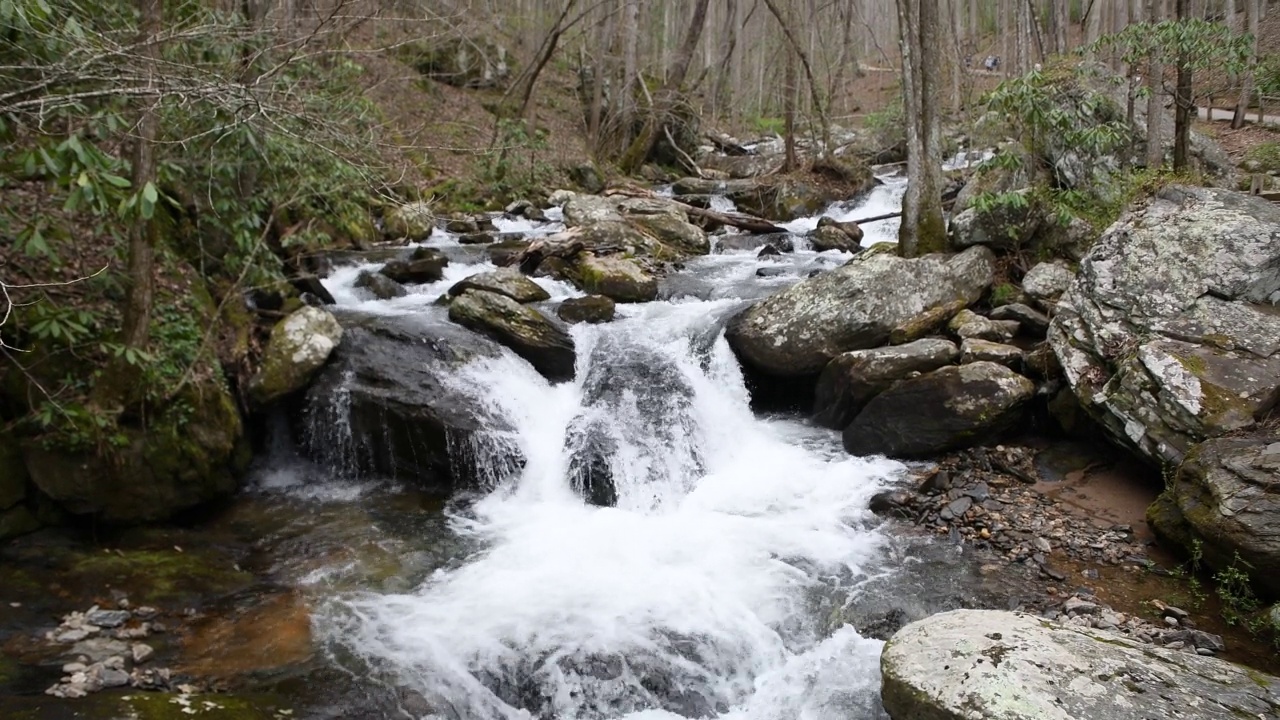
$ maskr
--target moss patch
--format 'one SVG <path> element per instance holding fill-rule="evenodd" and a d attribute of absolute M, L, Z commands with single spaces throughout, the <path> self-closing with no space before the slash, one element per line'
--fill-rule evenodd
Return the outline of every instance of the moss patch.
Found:
<path fill-rule="evenodd" d="M 125 590 L 135 602 L 164 605 L 194 598 L 228 594 L 248 587 L 254 581 L 251 574 L 237 569 L 230 559 L 199 551 L 183 552 L 172 550 L 137 550 L 94 553 L 80 558 L 70 566 L 69 573 L 75 575 L 77 583 L 93 587 L 113 587 Z"/>

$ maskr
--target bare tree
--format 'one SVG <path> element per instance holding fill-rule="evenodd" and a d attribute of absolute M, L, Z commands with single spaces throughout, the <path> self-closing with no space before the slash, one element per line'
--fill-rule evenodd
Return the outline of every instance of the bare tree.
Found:
<path fill-rule="evenodd" d="M 1163 85 L 1163 66 L 1158 62 L 1156 53 L 1153 51 L 1148 62 L 1147 73 L 1147 116 L 1146 139 L 1146 166 L 1151 169 L 1159 169 L 1163 163 L 1163 149 L 1161 131 L 1163 120 L 1163 103 L 1162 99 Z M 1147 0 L 1147 20 L 1154 25 L 1164 19 L 1164 0 Z"/>
<path fill-rule="evenodd" d="M 1248 60 L 1248 66 L 1241 82 L 1240 95 L 1236 105 L 1231 124 L 1231 128 L 1238 129 L 1244 126 L 1248 107 L 1253 88 L 1254 76 L 1258 58 L 1258 38 L 1260 17 L 1263 4 L 1261 0 L 1243 0 L 1246 31 L 1253 36 L 1253 49 Z"/>

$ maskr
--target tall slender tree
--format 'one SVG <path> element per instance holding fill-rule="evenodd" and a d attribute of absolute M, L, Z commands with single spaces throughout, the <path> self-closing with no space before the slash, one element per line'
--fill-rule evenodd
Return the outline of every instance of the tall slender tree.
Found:
<path fill-rule="evenodd" d="M 899 239 L 899 251 L 905 258 L 946 250 L 946 233 L 941 201 L 942 184 L 940 106 L 938 99 L 940 75 L 941 32 L 939 27 L 941 11 L 936 0 L 896 0 L 899 22 L 908 164 L 908 184 L 904 197 Z"/>

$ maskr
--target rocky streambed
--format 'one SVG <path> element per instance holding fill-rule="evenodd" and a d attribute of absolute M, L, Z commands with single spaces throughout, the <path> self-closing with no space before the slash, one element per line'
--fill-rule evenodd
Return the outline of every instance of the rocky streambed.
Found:
<path fill-rule="evenodd" d="M 971 626 L 1049 622 L 1020 630 L 1018 645 L 977 654 L 1009 669 L 1064 633 L 1082 647 L 1111 632 L 1123 647 L 1161 659 L 1150 673 L 1232 674 L 1222 657 L 1270 667 L 1266 651 L 1178 595 L 1185 585 L 1152 572 L 1177 563 L 1154 544 L 1141 515 L 1161 491 L 1160 474 L 1142 461 L 1185 460 L 1152 512 L 1160 536 L 1189 545 L 1200 537 L 1206 563 L 1228 568 L 1235 553 L 1262 568 L 1272 561 L 1266 504 L 1274 478 L 1270 409 L 1280 381 L 1269 369 L 1280 220 L 1268 206 L 1217 190 L 1172 189 L 1134 208 L 1080 260 L 1014 268 L 988 233 L 955 238 L 957 253 L 904 261 L 892 252 L 893 220 L 860 227 L 847 221 L 895 208 L 903 181 L 889 174 L 868 194 L 809 215 L 770 195 L 793 216 L 772 233 L 728 231 L 693 207 L 734 219 L 725 184 L 677 183 L 668 193 L 557 194 L 550 208 L 516 205 L 500 216 L 436 219 L 409 208 L 393 219 L 411 245 L 335 255 L 316 263 L 307 306 L 278 324 L 253 391 L 261 449 L 244 491 L 231 502 L 163 529 L 110 530 L 85 538 L 45 531 L 5 545 L 0 711 L 11 717 L 248 717 L 883 718 L 952 716 L 907 702 L 934 689 L 897 667 L 930 667 L 938 611 L 977 607 L 1022 611 L 1019 617 L 974 616 Z M 1268 711 L 1266 691 L 1213 706 Z M 883 660 L 892 691 L 881 706 L 881 650 L 900 631 Z M 1104 653 L 1088 661 L 1099 667 L 1130 661 Z M 1234 680 L 1194 692 L 1235 694 Z M 1097 449 L 1113 443 L 1127 448 L 1123 459 Z"/>

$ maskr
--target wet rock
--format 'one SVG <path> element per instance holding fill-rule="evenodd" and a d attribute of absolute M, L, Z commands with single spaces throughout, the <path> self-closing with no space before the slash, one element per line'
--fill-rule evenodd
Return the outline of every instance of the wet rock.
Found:
<path fill-rule="evenodd" d="M 782 254 L 777 248 L 770 245 L 766 245 L 759 250 L 756 256 L 759 259 L 781 258 Z"/>
<path fill-rule="evenodd" d="M 1046 306 L 1052 306 L 1067 289 L 1076 275 L 1065 262 L 1057 261 L 1040 263 L 1032 267 L 1023 278 L 1022 285 L 1023 290 L 1027 295 Z"/>
<path fill-rule="evenodd" d="M 812 249 L 820 252 L 832 250 L 843 252 L 857 253 L 862 250 L 861 244 L 864 234 L 857 222 L 839 222 L 827 216 L 820 218 L 816 229 L 808 235 Z"/>
<path fill-rule="evenodd" d="M 451 450 L 492 436 L 479 434 L 486 427 L 504 428 L 503 420 L 487 416 L 480 401 L 466 393 L 452 379 L 467 360 L 498 356 L 502 351 L 493 341 L 432 315 L 419 314 L 393 317 L 353 317 L 344 319 L 344 335 L 330 362 L 308 389 L 305 414 L 298 420 L 307 452 L 338 472 L 355 475 L 371 474 L 412 480 L 425 488 L 444 491 L 469 487 L 475 482 L 475 463 L 464 455 L 451 456 Z M 511 447 L 491 447 L 490 451 L 519 463 L 519 452 Z"/>
<path fill-rule="evenodd" d="M 450 320 L 470 329 L 479 332 L 508 347 L 527 360 L 542 374 L 553 381 L 573 379 L 575 355 L 572 338 L 535 309 L 522 305 L 510 297 L 487 291 L 469 290 L 456 297 L 450 305 L 448 315 Z"/>
<path fill-rule="evenodd" d="M 623 257 L 611 256 L 598 257 L 590 253 L 585 253 L 578 256 L 573 264 L 566 271 L 571 281 L 584 292 L 608 297 L 617 302 L 648 302 L 657 298 L 658 290 L 657 280 L 634 261 Z"/>
<path fill-rule="evenodd" d="M 362 271 L 354 284 L 355 287 L 366 289 L 376 298 L 380 300 L 387 300 L 407 295 L 408 291 L 401 285 L 383 274 L 369 271 Z"/>
<path fill-rule="evenodd" d="M 260 371 L 250 381 L 249 390 L 254 401 L 260 405 L 265 405 L 306 387 L 325 362 L 342 337 L 342 328 L 332 314 L 325 310 L 304 306 L 290 314 L 272 329 Z"/>
<path fill-rule="evenodd" d="M 1269 716 L 1280 701 L 1280 679 L 1212 658 L 1145 646 L 1120 634 L 1052 622 L 1024 614 L 984 610 L 961 610 L 935 615 L 905 627 L 888 641 L 881 656 L 883 707 L 893 719 L 969 720 L 973 718 L 1091 720 L 1098 718 L 1139 720 L 1152 717 L 1209 718 Z"/>
<path fill-rule="evenodd" d="M 892 330 L 930 308 L 950 302 L 975 302 L 992 282 L 995 260 L 988 249 L 978 248 L 950 257 L 934 255 L 908 260 L 889 254 L 868 251 L 835 269 L 803 281 L 751 307 L 733 319 L 725 334 L 738 357 L 751 367 L 769 376 L 791 377 L 816 375 L 839 353 L 879 346 L 889 339 Z"/>
<path fill-rule="evenodd" d="M 744 212 L 772 221 L 785 222 L 817 214 L 836 201 L 849 199 L 873 188 L 878 182 L 868 169 L 851 189 L 832 187 L 826 184 L 787 178 L 756 181 L 752 185 L 729 190 L 727 196 Z"/>
<path fill-rule="evenodd" d="M 1235 437 L 1210 440 L 1194 447 L 1174 475 L 1166 491 L 1148 511 L 1148 522 L 1163 540 L 1190 549 L 1193 544 L 1202 549 L 1204 563 L 1220 571 L 1243 561 L 1251 579 L 1273 596 L 1280 595 L 1280 496 L 1276 491 L 1280 475 L 1280 431 L 1271 429 Z"/>
<path fill-rule="evenodd" d="M 491 232 L 469 232 L 458 236 L 458 243 L 465 245 L 486 245 L 495 242 L 497 236 Z"/>
<path fill-rule="evenodd" d="M 479 231 L 479 225 L 474 217 L 463 215 L 455 215 L 445 220 L 445 230 L 454 234 L 462 234 L 475 233 Z"/>
<path fill-rule="evenodd" d="M 490 260 L 497 267 L 505 267 L 513 264 L 522 253 L 529 248 L 530 244 L 527 240 L 508 239 L 495 242 L 486 249 Z"/>
<path fill-rule="evenodd" d="M 1034 393 L 1034 384 L 1005 367 L 987 361 L 967 365 L 945 367 L 928 374 L 902 381 L 874 398 L 843 431 L 844 449 L 855 455 L 883 454 L 891 457 L 920 458 L 981 443 L 1016 425 Z"/>
<path fill-rule="evenodd" d="M 1190 447 L 1205 439 L 1255 427 L 1280 392 L 1280 316 L 1267 306 L 1280 302 L 1280 205 L 1225 190 L 1170 186 L 1146 202 L 1134 205 L 1107 231 L 1081 263 L 1080 274 L 1061 300 L 1048 336 L 1081 406 L 1117 441 L 1157 464 L 1179 464 Z"/>
<path fill-rule="evenodd" d="M 756 270 L 755 275 L 762 278 L 781 277 L 788 274 L 788 269 L 781 267 L 761 267 Z"/>
<path fill-rule="evenodd" d="M 100 663 L 114 656 L 121 656 L 129 653 L 129 645 L 123 641 L 102 637 L 97 637 L 74 643 L 68 652 L 69 656 L 87 658 L 88 663 Z"/>
<path fill-rule="evenodd" d="M 1018 327 L 1018 322 L 991 320 L 969 310 L 962 310 L 947 323 L 949 330 L 962 339 L 977 339 L 995 342 L 1007 342 L 1016 334 Z"/>
<path fill-rule="evenodd" d="M 155 652 L 154 648 L 144 643 L 135 643 L 130 646 L 130 653 L 133 663 L 137 665 L 145 663 L 154 656 Z"/>
<path fill-rule="evenodd" d="M 469 290 L 476 290 L 494 293 L 508 297 L 519 303 L 535 302 L 550 299 L 549 293 L 526 276 L 514 269 L 503 268 L 498 270 L 479 273 L 468 277 L 452 286 L 448 292 L 449 296 L 458 296 Z"/>
<path fill-rule="evenodd" d="M 964 364 L 987 361 L 996 363 L 1015 369 L 1021 367 L 1023 360 L 1023 354 L 1021 350 L 1014 346 L 977 339 L 970 338 L 963 341 L 960 350 L 960 362 Z"/>
<path fill-rule="evenodd" d="M 411 202 L 394 208 L 385 214 L 384 221 L 386 232 L 390 237 L 398 239 L 403 238 L 415 241 L 426 240 L 434 232 L 436 219 L 430 205 L 425 202 Z"/>
<path fill-rule="evenodd" d="M 836 357 L 822 370 L 815 392 L 814 421 L 824 426 L 840 430 L 849 424 L 870 400 L 896 382 L 917 373 L 928 372 L 953 362 L 959 354 L 955 344 L 945 339 L 931 338 L 902 345 L 847 352 Z"/>
<path fill-rule="evenodd" d="M 710 253 L 710 241 L 705 231 L 687 220 L 672 213 L 633 213 L 626 215 L 627 222 L 654 238 L 666 246 L 688 255 L 704 255 Z"/>
<path fill-rule="evenodd" d="M 557 316 L 566 322 L 573 324 L 583 322 L 596 324 L 608 322 L 614 319 L 616 304 L 611 298 L 600 295 L 588 295 L 580 298 L 568 298 L 557 307 Z"/>
<path fill-rule="evenodd" d="M 794 242 L 791 235 L 785 233 L 769 234 L 735 233 L 719 236 L 716 241 L 715 252 L 720 253 L 732 251 L 756 251 L 765 252 L 765 248 L 771 248 L 781 253 L 789 253 L 794 251 Z"/>
<path fill-rule="evenodd" d="M 418 248 L 409 260 L 393 260 L 386 263 L 378 272 L 400 284 L 426 284 L 436 282 L 443 279 L 443 272 L 448 263 L 448 258 L 438 251 L 426 248 Z"/>
<path fill-rule="evenodd" d="M 1024 330 L 1042 336 L 1049 326 L 1049 318 L 1042 313 L 1021 303 L 1011 303 L 994 308 L 989 315 L 991 319 L 999 321 L 1017 321 Z"/>
<path fill-rule="evenodd" d="M 873 496 L 869 502 L 869 510 L 876 515 L 888 517 L 908 518 L 914 516 L 914 511 L 910 508 L 912 495 L 901 490 L 880 492 Z"/>
<path fill-rule="evenodd" d="M 94 608 L 85 614 L 85 621 L 90 624 L 106 628 L 116 628 L 128 621 L 131 617 L 131 613 L 126 610 L 105 610 Z"/>

